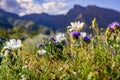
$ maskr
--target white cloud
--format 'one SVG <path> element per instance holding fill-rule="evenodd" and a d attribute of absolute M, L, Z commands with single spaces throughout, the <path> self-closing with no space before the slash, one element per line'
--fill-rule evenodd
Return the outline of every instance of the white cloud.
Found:
<path fill-rule="evenodd" d="M 21 16 L 28 14 L 37 13 L 38 14 L 44 12 L 51 14 L 60 14 L 68 12 L 67 11 L 63 9 L 68 5 L 65 1 L 66 0 L 60 0 L 62 1 L 58 0 L 44 0 L 42 3 L 38 1 L 40 3 L 35 2 L 35 0 L 0 0 L 0 8 L 5 9 L 7 11 L 19 14 Z"/>
<path fill-rule="evenodd" d="M 5 3 L 5 1 L 1 0 L 0 1 L 0 6 L 3 6 Z"/>
<path fill-rule="evenodd" d="M 52 2 L 54 1 L 49 2 L 45 2 L 42 4 L 41 5 L 39 4 L 34 3 L 33 0 L 28 1 L 26 0 L 22 1 L 24 0 L 17 0 L 17 1 L 20 5 L 21 7 L 25 9 L 25 11 L 22 11 L 18 14 L 22 16 L 22 15 L 36 13 L 40 13 L 45 12 L 50 13 L 57 14 L 59 10 L 60 12 L 61 8 L 64 8 L 67 4 L 64 2 L 58 2 L 60 3 L 56 2 Z"/>
<path fill-rule="evenodd" d="M 48 2 L 54 1 L 54 2 L 58 1 L 56 2 L 62 2 L 67 0 L 44 0 Z"/>
<path fill-rule="evenodd" d="M 22 12 L 18 14 L 21 16 L 23 16 L 27 14 L 23 12 Z"/>
<path fill-rule="evenodd" d="M 57 14 L 65 14 L 69 11 L 67 10 L 60 10 L 60 12 L 59 10 Z"/>
<path fill-rule="evenodd" d="M 25 3 L 30 3 L 34 1 L 32 0 L 15 0 L 20 3 L 24 2 Z"/>
<path fill-rule="evenodd" d="M 42 11 L 47 13 L 51 12 L 51 14 L 59 14 L 59 11 L 62 11 L 62 7 L 63 8 L 67 6 L 67 4 L 63 2 L 58 2 L 60 3 L 56 2 L 47 2 L 42 4 L 42 9 L 45 11 Z"/>
<path fill-rule="evenodd" d="M 9 12 L 11 12 L 18 13 L 20 9 L 22 9 L 16 1 L 12 0 L 0 0 L 0 8 L 1 8 Z"/>
<path fill-rule="evenodd" d="M 67 4 L 63 2 L 58 2 L 60 3 L 54 2 L 48 2 L 46 3 L 45 3 L 42 5 L 43 9 L 49 10 L 50 9 L 57 9 L 65 7 Z"/>

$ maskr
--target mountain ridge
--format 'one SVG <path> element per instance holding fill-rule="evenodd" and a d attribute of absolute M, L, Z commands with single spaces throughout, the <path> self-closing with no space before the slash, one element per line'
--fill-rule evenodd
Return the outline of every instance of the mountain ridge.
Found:
<path fill-rule="evenodd" d="M 86 7 L 85 7 L 78 5 L 74 5 L 74 7 L 69 10 L 66 15 L 51 15 L 47 13 L 35 14 L 31 14 L 20 17 L 19 15 L 10 13 L 3 10 L 3 12 L 2 11 L 0 8 L 0 15 L 3 15 L 2 17 L 0 16 L 0 22 L 3 22 L 1 21 L 8 23 L 6 24 L 12 26 L 10 27 L 16 26 L 18 25 L 14 25 L 14 22 L 17 20 L 29 21 L 33 21 L 35 24 L 47 26 L 49 28 L 54 29 L 52 30 L 64 31 L 66 27 L 70 24 L 70 22 L 78 21 L 82 21 L 86 23 L 87 26 L 85 30 L 89 29 L 88 28 L 91 24 L 92 19 L 95 17 L 96 17 L 98 23 L 100 28 L 102 27 L 106 28 L 108 24 L 114 21 L 116 21 L 120 22 L 120 12 L 115 10 L 104 8 L 99 7 L 95 5 L 90 5 Z M 21 22 L 20 24 L 22 24 Z M 1 24 L 0 26 L 1 28 Z M 4 14 L 3 13 L 4 12 Z"/>

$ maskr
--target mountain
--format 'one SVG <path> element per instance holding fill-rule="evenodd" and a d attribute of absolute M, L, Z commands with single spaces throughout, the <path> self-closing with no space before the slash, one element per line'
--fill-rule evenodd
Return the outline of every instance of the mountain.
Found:
<path fill-rule="evenodd" d="M 102 8 L 98 7 L 94 5 L 86 6 L 88 7 L 83 7 L 79 5 L 74 5 L 74 7 L 68 11 L 69 12 L 65 15 L 51 15 L 44 13 L 40 14 L 36 14 L 26 15 L 21 18 L 27 20 L 32 20 L 39 24 L 45 25 L 50 27 L 55 30 L 62 30 L 66 28 L 66 26 L 68 26 L 70 22 L 75 21 L 79 21 L 77 20 L 84 21 L 89 27 L 91 24 L 91 22 L 95 16 L 99 25 L 99 27 L 103 27 L 106 28 L 108 24 L 114 21 L 116 21 L 120 22 L 120 12 L 114 10 Z"/>
<path fill-rule="evenodd" d="M 20 27 L 25 30 L 29 32 L 36 31 L 40 28 L 38 27 L 44 27 L 46 26 L 35 23 L 33 20 L 27 20 L 23 19 L 18 15 L 13 13 L 7 12 L 1 9 L 0 10 L 0 29 L 13 29 L 15 27 Z"/>
<path fill-rule="evenodd" d="M 13 24 L 12 23 L 14 19 L 20 17 L 18 15 L 11 13 L 3 11 L 5 10 L 0 9 L 0 28 L 12 28 Z"/>
<path fill-rule="evenodd" d="M 120 22 L 120 12 L 114 10 L 108 9 L 103 8 L 95 6 L 96 5 L 91 5 L 86 7 L 78 6 L 80 5 L 75 5 L 66 15 L 66 16 L 68 20 L 68 23 L 70 21 L 74 21 L 78 20 L 83 21 L 89 26 L 91 25 L 91 21 L 92 21 L 94 17 L 95 19 L 96 17 L 99 28 L 104 27 L 102 28 L 106 28 L 108 25 L 109 24 L 114 21 L 116 21 Z"/>
<path fill-rule="evenodd" d="M 22 19 L 24 19 L 24 20 L 32 20 L 38 24 L 41 24 L 47 26 L 53 29 L 53 30 L 58 30 L 61 29 L 61 27 L 64 27 L 65 26 L 65 22 L 66 20 L 64 15 L 49 15 L 50 14 L 42 13 L 42 14 L 31 14 L 31 15 L 27 15 L 22 17 Z M 63 28 L 62 29 L 63 29 Z"/>
<path fill-rule="evenodd" d="M 106 28 L 108 24 L 114 21 L 116 21 L 120 22 L 120 12 L 110 9 L 103 8 L 95 6 L 96 5 L 92 5 L 85 7 L 83 7 L 79 5 L 74 5 L 74 7 L 68 11 L 69 12 L 65 15 L 50 15 L 46 13 L 36 14 L 24 15 L 26 16 L 21 17 L 15 14 L 10 13 L 0 9 L 0 28 L 12 28 L 14 26 L 19 26 L 23 27 L 23 26 L 25 27 L 27 23 L 31 24 L 32 22 L 32 26 L 35 26 L 31 28 L 31 30 L 34 29 L 38 30 L 35 28 L 39 25 L 43 25 L 54 30 L 64 31 L 66 28 L 66 26 L 70 25 L 70 22 L 76 21 L 80 20 L 78 21 L 84 21 L 86 23 L 87 27 L 86 26 L 85 30 L 88 30 L 88 28 L 91 24 L 91 20 L 92 21 L 94 17 L 96 17 L 98 24 L 100 28 L 102 27 Z M 27 25 L 28 27 L 30 26 L 28 25 Z"/>

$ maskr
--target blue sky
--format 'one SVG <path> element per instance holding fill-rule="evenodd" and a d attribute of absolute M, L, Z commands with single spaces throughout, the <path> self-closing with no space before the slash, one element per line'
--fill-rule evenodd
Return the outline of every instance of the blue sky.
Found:
<path fill-rule="evenodd" d="M 101 7 L 107 8 L 114 9 L 118 11 L 120 11 L 120 0 L 75 0 L 78 1 L 79 4 L 85 6 L 89 5 L 94 4 Z"/>
<path fill-rule="evenodd" d="M 100 7 L 113 9 L 116 10 L 120 12 L 120 7 L 119 2 L 120 4 L 120 0 L 0 0 L 0 8 L 1 8 L 9 12 L 16 13 L 22 16 L 24 15 L 36 13 L 39 14 L 45 12 L 45 13 L 54 14 L 66 14 L 68 11 L 70 9 L 76 4 L 80 5 L 85 7 L 89 5 L 95 5 Z"/>

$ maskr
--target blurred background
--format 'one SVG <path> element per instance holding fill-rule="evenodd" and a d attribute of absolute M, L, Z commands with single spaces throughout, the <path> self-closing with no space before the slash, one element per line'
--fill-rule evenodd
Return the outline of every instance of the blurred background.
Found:
<path fill-rule="evenodd" d="M 59 31 L 60 32 L 64 32 L 66 31 L 66 27 L 70 25 L 70 22 L 79 21 L 85 22 L 86 24 L 86 25 L 82 30 L 82 31 L 86 31 L 88 34 L 90 31 L 89 26 L 91 25 L 91 21 L 95 18 L 97 19 L 97 21 L 99 28 L 103 28 L 103 32 L 105 30 L 109 23 L 113 22 L 114 21 L 120 22 L 120 4 L 119 6 L 120 0 L 0 0 L 0 37 L 1 39 L 8 38 L 6 39 L 13 38 L 17 38 L 24 39 L 30 37 L 37 36 L 35 35 L 42 34 L 49 35 Z"/>

